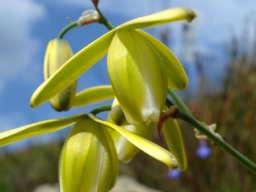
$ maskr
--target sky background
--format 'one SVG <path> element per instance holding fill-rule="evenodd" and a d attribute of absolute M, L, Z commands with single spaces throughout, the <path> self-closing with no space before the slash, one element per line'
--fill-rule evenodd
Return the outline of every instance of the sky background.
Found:
<path fill-rule="evenodd" d="M 48 41 L 56 37 L 62 27 L 72 20 L 76 20 L 84 10 L 94 8 L 89 0 L 0 0 L 0 131 L 9 129 L 46 119 L 69 116 L 67 115 L 88 111 L 85 109 L 76 109 L 66 113 L 58 113 L 52 110 L 49 104 L 45 104 L 34 110 L 29 107 L 30 96 L 43 80 L 43 61 L 45 49 Z M 198 18 L 192 24 L 197 49 L 206 54 L 213 54 L 217 57 L 221 57 L 222 52 L 221 49 L 222 45 L 230 40 L 230 35 L 235 35 L 239 36 L 244 30 L 248 30 L 248 39 L 253 38 L 256 21 L 256 4 L 255 0 L 248 0 L 244 1 L 240 0 L 216 0 L 212 1 L 196 0 L 100 0 L 100 7 L 112 24 L 117 25 L 125 21 L 161 10 L 166 7 L 183 6 L 188 6 L 196 10 L 198 14 Z M 74 52 L 76 52 L 107 31 L 104 26 L 97 24 L 75 29 L 68 33 L 65 37 L 70 43 Z M 79 90 L 98 83 L 99 81 L 108 82 L 106 74 L 104 72 L 105 64 L 104 60 L 83 76 L 79 83 Z M 166 25 L 172 32 L 171 46 L 176 54 L 180 56 L 181 42 L 179 39 L 181 31 L 181 24 L 174 23 Z M 218 63 L 208 68 L 214 67 L 216 79 L 223 69 Z M 35 143 L 39 141 L 47 140 L 51 137 L 47 136 L 27 141 L 30 143 Z M 158 27 L 147 31 L 157 36 L 162 28 Z M 23 142 L 11 146 L 11 148 L 25 143 Z"/>

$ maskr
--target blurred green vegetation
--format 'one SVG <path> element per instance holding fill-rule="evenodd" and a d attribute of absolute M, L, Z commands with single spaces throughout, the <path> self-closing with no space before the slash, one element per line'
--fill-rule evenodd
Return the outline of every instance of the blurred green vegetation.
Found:
<path fill-rule="evenodd" d="M 227 56 L 224 60 L 229 62 L 222 66 L 228 66 L 224 78 L 216 80 L 222 85 L 222 89 L 215 90 L 208 81 L 206 72 L 202 70 L 208 61 L 206 60 L 197 60 L 197 63 L 199 83 L 196 97 L 191 98 L 187 92 L 186 101 L 191 111 L 201 120 L 208 124 L 217 123 L 217 132 L 222 135 L 224 139 L 256 163 L 256 151 L 254 147 L 256 146 L 256 80 L 256 43 L 250 44 L 252 48 L 250 51 L 244 52 L 244 44 L 238 43 L 239 39 L 234 38 L 230 42 L 230 48 L 227 49 Z M 251 192 L 256 191 L 256 176 L 252 174 L 227 154 L 212 143 L 209 143 L 213 151 L 212 155 L 205 160 L 198 158 L 195 152 L 199 145 L 199 141 L 195 138 L 193 128 L 189 125 L 181 122 L 181 126 L 187 151 L 188 161 L 188 169 L 182 173 L 181 177 L 175 180 L 168 178 L 168 170 L 165 166 L 142 153 L 138 154 L 131 163 L 126 165 L 121 164 L 121 174 L 127 174 L 135 178 L 142 183 L 165 192 L 171 191 L 176 192 Z M 63 140 L 58 142 L 33 146 L 27 149 L 15 152 L 16 153 L 5 151 L 0 155 L 0 163 L 1 167 L 0 176 L 0 192 L 23 192 L 32 191 L 36 186 L 46 183 L 56 183 L 58 180 L 58 162 Z M 164 145 L 156 132 L 153 139 L 159 144 Z"/>
<path fill-rule="evenodd" d="M 58 164 L 60 152 L 61 151 L 62 141 L 57 143 L 53 143 L 38 145 L 31 146 L 30 148 L 21 150 L 16 152 L 4 151 L 0 156 L 0 163 L 1 167 L 0 176 L 0 192 L 26 192 L 33 191 L 38 185 L 48 183 L 56 183 L 58 179 Z"/>

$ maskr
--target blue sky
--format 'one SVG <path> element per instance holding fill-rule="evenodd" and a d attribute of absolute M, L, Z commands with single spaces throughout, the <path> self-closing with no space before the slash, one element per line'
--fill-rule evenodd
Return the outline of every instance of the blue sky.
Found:
<path fill-rule="evenodd" d="M 30 97 L 33 92 L 43 80 L 42 68 L 45 48 L 49 40 L 55 38 L 61 28 L 69 22 L 68 20 L 74 20 L 78 18 L 83 10 L 89 9 L 93 8 L 89 0 L 8 0 L 0 0 L 0 126 L 0 130 L 5 130 L 45 119 L 65 116 L 79 112 L 87 111 L 84 109 L 77 109 L 67 113 L 57 113 L 52 110 L 48 104 L 43 105 L 36 109 L 30 109 L 29 104 Z M 195 46 L 205 53 L 213 52 L 217 54 L 216 48 L 228 40 L 230 34 L 235 34 L 239 35 L 244 26 L 252 26 L 256 21 L 255 11 L 256 7 L 255 0 L 227 0 L 223 1 L 219 0 L 212 1 L 198 0 L 121 0 L 101 0 L 100 5 L 102 10 L 113 24 L 116 25 L 127 20 L 161 10 L 166 6 L 170 7 L 177 6 L 188 6 L 194 8 L 198 13 L 198 17 L 196 21 L 192 23 L 197 45 Z M 107 31 L 104 26 L 93 24 L 92 25 L 71 31 L 66 37 L 70 42 L 74 51 L 77 51 Z M 95 84 L 100 80 L 107 82 L 107 76 L 104 76 L 102 70 L 105 66 L 103 61 L 90 72 L 84 75 L 79 84 L 79 89 Z M 180 24 L 173 24 L 166 26 L 171 28 L 175 38 L 179 36 L 180 32 Z M 180 46 L 180 41 L 175 41 L 172 45 L 174 52 L 179 52 Z M 157 34 L 159 28 L 149 30 L 152 34 Z M 247 28 L 252 31 L 252 27 Z M 247 25 L 243 23 L 247 21 Z"/>

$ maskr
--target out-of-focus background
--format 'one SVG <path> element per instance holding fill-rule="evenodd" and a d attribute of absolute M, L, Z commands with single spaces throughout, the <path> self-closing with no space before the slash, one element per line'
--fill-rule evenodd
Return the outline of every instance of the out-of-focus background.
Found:
<path fill-rule="evenodd" d="M 256 131 L 256 26 L 256 2 L 252 0 L 243 1 L 239 0 L 214 1 L 194 0 L 114 0 L 101 0 L 100 5 L 101 9 L 112 23 L 116 25 L 133 18 L 159 11 L 168 7 L 181 6 L 188 6 L 194 8 L 198 13 L 198 18 L 190 24 L 184 22 L 171 24 L 146 30 L 166 43 L 176 54 L 182 62 L 190 78 L 190 84 L 187 90 L 179 92 L 193 113 L 201 120 L 208 124 L 217 123 L 217 133 L 222 135 L 224 139 L 254 161 L 256 161 L 255 139 Z M 88 112 L 92 107 L 74 109 L 69 112 L 59 113 L 52 110 L 49 104 L 45 104 L 36 109 L 30 109 L 29 104 L 30 96 L 43 80 L 43 64 L 44 52 L 48 41 L 56 37 L 62 27 L 79 17 L 82 11 L 93 8 L 90 1 L 82 0 L 43 0 L 0 0 L 0 131 L 6 130 L 41 120 L 66 116 L 77 113 Z M 160 191 L 191 192 L 227 192 L 249 192 L 256 191 L 256 177 L 246 170 L 236 161 L 212 143 L 201 141 L 195 138 L 195 134 L 192 127 L 181 122 L 188 158 L 188 170 L 181 173 L 169 173 L 165 166 L 141 153 L 129 164 L 121 164 L 120 172 L 131 177 L 144 184 Z M 32 191 L 38 186 L 45 183 L 53 184 L 58 182 L 58 159 L 61 148 L 69 129 L 57 133 L 22 141 L 0 149 L 0 192 L 23 192 Z M 69 41 L 75 52 L 107 31 L 103 26 L 96 24 L 75 29 L 67 34 L 65 38 Z M 108 83 L 108 79 L 104 59 L 83 76 L 79 82 L 79 90 L 97 84 Z M 153 136 L 155 141 L 161 143 L 157 134 Z"/>

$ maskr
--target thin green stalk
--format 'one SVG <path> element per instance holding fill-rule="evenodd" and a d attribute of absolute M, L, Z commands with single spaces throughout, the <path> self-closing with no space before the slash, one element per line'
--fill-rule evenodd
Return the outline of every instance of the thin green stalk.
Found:
<path fill-rule="evenodd" d="M 77 21 L 74 21 L 72 22 L 63 28 L 60 32 L 58 36 L 58 38 L 62 39 L 67 32 L 72 29 L 76 27 L 77 27 Z"/>
<path fill-rule="evenodd" d="M 100 16 L 99 24 L 100 23 L 104 25 L 109 29 L 107 30 L 112 30 L 114 28 L 111 24 L 106 18 L 97 6 L 95 6 L 96 9 Z"/>
<path fill-rule="evenodd" d="M 188 108 L 185 104 L 175 92 L 170 89 L 168 89 L 168 93 L 172 98 L 175 104 L 183 111 L 187 112 L 188 114 L 192 114 L 191 113 Z"/>
<path fill-rule="evenodd" d="M 98 7 L 95 7 L 95 8 L 99 14 L 100 16 L 100 20 L 98 22 L 104 25 L 105 25 L 108 30 L 112 30 L 114 28 L 106 18 L 103 14 Z M 78 22 L 76 21 L 74 21 L 72 22 L 63 28 L 60 32 L 58 36 L 58 38 L 62 39 L 67 32 L 72 29 L 78 26 Z"/>
<path fill-rule="evenodd" d="M 103 112 L 112 110 L 111 109 L 111 105 L 104 105 L 106 106 L 101 106 L 92 110 L 90 113 L 94 115 L 98 115 L 96 114 Z"/>
<path fill-rule="evenodd" d="M 178 109 L 174 112 L 173 116 L 176 118 L 178 118 L 183 120 L 192 125 L 199 131 L 206 136 L 212 141 L 217 144 L 224 150 L 236 159 L 245 167 L 253 173 L 256 174 L 256 164 L 249 159 L 222 139 L 222 138 L 215 133 L 211 131 L 204 125 L 198 121 L 192 116 L 186 112 Z"/>

